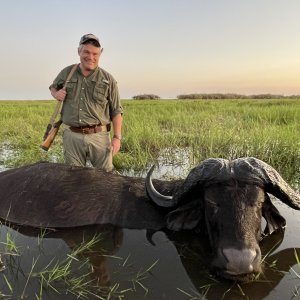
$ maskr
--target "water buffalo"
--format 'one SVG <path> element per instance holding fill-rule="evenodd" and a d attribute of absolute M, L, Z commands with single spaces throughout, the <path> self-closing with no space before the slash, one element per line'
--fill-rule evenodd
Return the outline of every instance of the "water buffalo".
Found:
<path fill-rule="evenodd" d="M 212 266 L 215 271 L 224 277 L 241 279 L 249 275 L 261 271 L 261 253 L 259 245 L 261 238 L 261 227 L 262 215 L 266 221 L 266 226 L 264 234 L 270 234 L 278 229 L 283 229 L 286 224 L 285 220 L 270 200 L 268 193 L 273 195 L 292 208 L 300 210 L 300 197 L 283 179 L 274 168 L 262 161 L 255 158 L 241 158 L 232 161 L 223 159 L 207 159 L 191 171 L 185 181 L 174 190 L 172 196 L 165 196 L 156 190 L 151 181 L 152 168 L 146 177 L 146 187 L 149 198 L 159 206 L 171 209 L 166 216 L 166 227 L 172 230 L 197 230 L 201 233 L 207 234 L 213 254 Z"/>
<path fill-rule="evenodd" d="M 233 279 L 241 278 L 260 271 L 261 255 L 259 244 L 261 237 L 261 223 L 262 215 L 266 220 L 266 233 L 270 233 L 285 226 L 285 220 L 271 202 L 268 193 L 272 194 L 294 209 L 300 209 L 300 198 L 271 166 L 255 158 L 243 158 L 230 161 L 223 159 L 207 159 L 191 171 L 186 180 L 164 181 L 151 179 L 153 168 L 149 171 L 146 179 L 123 176 L 90 168 L 69 166 L 61 164 L 41 163 L 10 170 L 0 173 L 0 217 L 10 222 L 28 226 L 61 228 L 81 226 L 92 224 L 109 224 L 129 228 L 144 228 L 158 230 L 164 228 L 171 230 L 193 230 L 202 235 L 207 235 L 213 255 L 212 266 L 220 275 Z"/>

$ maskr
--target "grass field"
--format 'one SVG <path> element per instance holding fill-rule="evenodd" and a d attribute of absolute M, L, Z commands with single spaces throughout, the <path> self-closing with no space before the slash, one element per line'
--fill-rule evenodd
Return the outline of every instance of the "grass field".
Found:
<path fill-rule="evenodd" d="M 209 157 L 235 158 L 245 156 L 254 156 L 271 164 L 290 182 L 297 185 L 299 181 L 300 135 L 300 100 L 281 100 L 187 100 L 123 101 L 124 111 L 124 120 L 122 150 L 114 159 L 115 165 L 120 172 L 145 170 L 152 163 L 158 160 L 163 164 L 165 159 L 176 165 L 181 158 L 180 153 L 188 156 L 190 166 L 195 165 L 200 161 Z M 42 160 L 63 162 L 61 139 L 62 127 L 53 146 L 46 152 L 39 147 L 47 124 L 56 104 L 55 101 L 0 101 L 0 165 L 11 167 L 27 164 Z M 83 244 L 76 248 L 59 263 L 52 259 L 45 267 L 38 269 L 39 256 L 33 258 L 19 289 L 19 280 L 15 281 L 15 273 L 19 266 L 7 264 L 11 269 L 3 275 L 2 284 L 6 293 L 0 292 L 0 299 L 15 299 L 15 295 L 20 295 L 23 299 L 32 286 L 35 299 L 45 299 L 47 292 L 72 294 L 79 299 L 87 299 L 101 290 L 96 282 L 90 279 L 92 267 L 86 260 L 81 261 L 74 257 L 98 242 L 98 235 L 89 241 L 85 240 Z M 27 247 L 18 245 L 11 229 L 6 229 L 5 223 L 2 227 L 3 235 L 0 249 L 0 270 L 5 266 L 1 262 L 1 257 L 6 258 L 5 262 L 13 262 L 15 257 L 26 260 Z M 138 286 L 148 292 L 142 281 L 155 265 L 155 261 L 136 273 L 130 281 L 133 287 Z M 124 299 L 123 295 L 134 288 L 130 287 L 120 291 L 118 282 L 102 292 Z M 43 249 L 45 233 L 43 230 L 35 242 L 38 248 Z M 178 289 L 189 299 L 203 299 L 202 295 L 193 296 L 190 292 Z M 128 257 L 123 257 L 118 272 L 126 269 Z M 299 278 L 298 268 L 289 278 Z M 287 271 L 277 270 L 276 259 L 272 264 L 279 274 Z M 300 266 L 298 254 L 295 249 L 296 266 Z M 300 295 L 296 286 L 296 292 L 291 291 L 295 297 Z M 245 296 L 243 289 L 238 285 L 241 295 Z M 209 289 L 215 287 L 207 285 L 202 288 Z M 77 270 L 84 270 L 77 274 Z"/>
<path fill-rule="evenodd" d="M 121 151 L 114 159 L 114 164 L 118 170 L 143 170 L 158 159 L 165 155 L 175 163 L 179 151 L 189 151 L 191 166 L 208 157 L 236 158 L 246 156 L 254 156 L 271 164 L 280 172 L 291 178 L 298 173 L 300 153 L 299 149 L 300 143 L 299 131 L 300 127 L 300 100 L 277 99 L 275 100 L 135 100 L 123 100 L 124 112 L 123 138 Z M 31 163 L 41 160 L 63 162 L 61 140 L 62 126 L 53 146 L 46 153 L 39 146 L 50 117 L 55 107 L 55 101 L 0 101 L 1 114 L 0 127 L 0 154 L 1 164 L 10 167 Z"/>

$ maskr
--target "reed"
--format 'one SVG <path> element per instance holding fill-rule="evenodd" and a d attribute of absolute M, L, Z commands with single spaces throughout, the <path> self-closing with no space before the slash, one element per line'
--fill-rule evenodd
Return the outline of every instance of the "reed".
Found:
<path fill-rule="evenodd" d="M 5 241 L 1 241 L 0 244 L 4 245 L 4 249 L 5 247 L 3 254 L 11 256 L 20 256 L 20 252 L 15 240 L 15 236 L 12 234 L 10 230 L 9 229 L 6 233 L 6 239 Z"/>
<path fill-rule="evenodd" d="M 3 283 L 8 293 L 5 294 L 0 290 L 0 299 L 12 299 L 19 294 L 20 299 L 24 299 L 28 294 L 33 293 L 33 297 L 38 300 L 42 300 L 49 295 L 73 295 L 77 299 L 100 299 L 104 300 L 111 299 L 123 299 L 127 293 L 137 292 L 137 286 L 143 289 L 146 296 L 148 289 L 143 282 L 147 277 L 147 274 L 150 273 L 157 263 L 157 260 L 148 267 L 142 268 L 127 274 L 127 267 L 133 268 L 133 264 L 129 262 L 129 256 L 124 258 L 106 254 L 106 250 L 98 249 L 103 239 L 102 234 L 97 234 L 88 238 L 83 237 L 82 242 L 63 258 L 59 260 L 54 257 L 44 265 L 41 263 L 42 259 L 39 257 L 43 255 L 41 252 L 37 257 L 32 257 L 32 261 L 27 271 L 20 266 L 20 260 L 26 260 L 22 251 L 26 249 L 18 246 L 9 229 L 7 232 L 5 241 L 1 242 L 3 250 L 0 249 L 0 254 L 4 255 L 6 264 L 18 254 L 19 264 L 15 261 L 6 267 L 9 276 L 3 276 Z M 121 261 L 120 272 L 126 271 L 126 283 L 130 286 L 123 289 L 118 281 L 109 286 L 102 286 L 97 276 L 94 275 L 94 268 L 88 257 L 98 255 L 111 259 L 116 259 Z M 36 240 L 38 249 L 42 248 L 43 244 L 48 232 L 43 229 Z M 21 287 L 16 286 L 14 279 L 12 270 L 16 271 L 15 277 L 22 276 L 25 281 Z M 36 285 L 36 289 L 32 290 L 32 285 Z M 97 252 L 95 252 L 95 246 L 97 246 Z"/>
<path fill-rule="evenodd" d="M 141 282 L 146 279 L 148 274 L 154 267 L 158 262 L 158 260 L 157 260 L 147 268 L 145 270 L 141 269 L 134 277 L 131 281 L 132 281 L 133 289 L 135 291 L 136 291 L 136 287 L 137 285 L 141 287 L 144 291 L 144 296 L 145 298 L 149 291 L 148 288 Z"/>
<path fill-rule="evenodd" d="M 93 246 L 101 241 L 101 235 L 96 235 L 87 241 L 83 240 L 76 248 L 74 248 L 70 254 L 68 254 L 65 260 L 58 262 L 51 261 L 41 270 L 32 274 L 32 277 L 39 278 L 41 286 L 41 290 L 50 288 L 52 290 L 57 293 L 60 293 L 61 291 L 73 294 L 79 299 L 88 299 L 89 293 L 93 290 L 90 288 L 95 285 L 94 281 L 89 279 L 90 271 L 83 274 L 77 276 L 75 270 L 79 270 L 88 264 L 87 259 L 80 261 L 77 257 L 86 252 L 92 251 Z M 45 232 L 42 232 L 40 239 L 41 239 L 45 236 Z M 41 244 L 39 239 L 39 244 Z"/>
<path fill-rule="evenodd" d="M 297 249 L 294 249 L 294 253 L 297 264 L 296 266 L 299 268 L 300 268 L 300 259 L 296 250 Z M 295 268 L 291 268 L 291 270 L 298 279 L 300 279 L 300 274 L 293 269 Z"/>

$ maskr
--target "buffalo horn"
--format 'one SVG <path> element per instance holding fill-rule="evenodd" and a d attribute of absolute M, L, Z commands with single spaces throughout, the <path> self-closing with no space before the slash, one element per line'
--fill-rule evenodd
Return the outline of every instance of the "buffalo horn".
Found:
<path fill-rule="evenodd" d="M 289 206 L 297 210 L 300 210 L 300 197 L 280 175 L 275 169 L 266 163 L 256 158 L 250 157 L 248 158 L 240 159 L 240 161 L 236 164 L 241 166 L 245 171 L 246 167 L 253 175 L 254 180 L 259 178 L 262 182 L 264 186 L 265 191 L 273 195 Z M 237 168 L 239 171 L 240 169 L 238 166 Z"/>
<path fill-rule="evenodd" d="M 164 207 L 173 207 L 175 204 L 172 196 L 167 196 L 163 195 L 157 191 L 153 185 L 152 180 L 152 174 L 155 167 L 155 165 L 153 165 L 149 171 L 148 171 L 145 182 L 146 190 L 148 196 L 153 202 L 159 206 Z"/>

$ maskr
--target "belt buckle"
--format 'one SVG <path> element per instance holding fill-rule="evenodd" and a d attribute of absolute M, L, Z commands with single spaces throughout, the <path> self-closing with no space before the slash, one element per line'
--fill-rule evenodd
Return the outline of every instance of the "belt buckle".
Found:
<path fill-rule="evenodd" d="M 88 128 L 82 128 L 82 134 L 87 134 L 86 129 Z"/>

